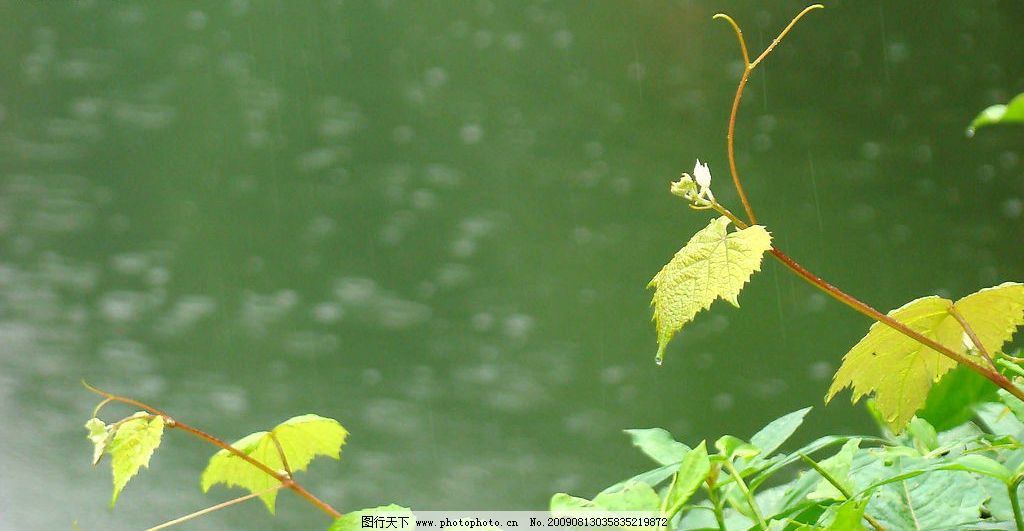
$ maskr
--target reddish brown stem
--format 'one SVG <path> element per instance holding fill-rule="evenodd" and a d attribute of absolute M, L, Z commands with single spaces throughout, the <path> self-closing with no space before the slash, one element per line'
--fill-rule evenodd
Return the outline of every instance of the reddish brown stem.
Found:
<path fill-rule="evenodd" d="M 735 127 L 740 103 L 743 92 L 750 75 L 753 70 L 750 64 L 746 64 L 734 98 L 728 126 L 727 137 L 727 155 L 734 186 L 737 192 L 745 211 L 750 224 L 757 224 L 756 218 L 739 178 L 735 157 L 734 141 Z"/>
<path fill-rule="evenodd" d="M 873 308 L 818 277 L 803 267 L 776 247 L 772 247 L 770 251 L 773 256 L 802 278 L 822 291 L 858 312 L 893 329 L 902 334 L 944 355 L 960 364 L 967 366 L 1023 401 L 1024 401 L 1024 391 L 1013 385 L 1011 381 L 997 371 L 992 370 L 920 333 L 891 317 Z"/>
<path fill-rule="evenodd" d="M 176 420 L 165 412 L 142 402 L 133 399 L 112 394 L 83 382 L 87 389 L 108 399 L 136 406 L 163 418 L 167 427 L 179 429 L 231 453 L 281 482 L 284 488 L 288 488 L 328 515 L 335 519 L 342 517 L 341 513 L 308 491 L 287 474 L 276 471 L 260 461 L 255 459 L 222 440 L 206 432 Z"/>

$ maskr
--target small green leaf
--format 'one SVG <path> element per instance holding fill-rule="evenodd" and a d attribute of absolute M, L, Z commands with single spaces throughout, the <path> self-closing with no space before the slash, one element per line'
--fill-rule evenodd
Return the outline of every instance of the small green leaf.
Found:
<path fill-rule="evenodd" d="M 854 456 L 859 449 L 860 439 L 856 437 L 846 442 L 839 452 L 818 464 L 830 477 L 850 492 L 854 489 L 850 478 L 850 471 Z M 808 499 L 823 500 L 827 499 L 844 500 L 847 498 L 827 479 L 822 478 L 818 483 L 815 490 L 808 495 Z"/>
<path fill-rule="evenodd" d="M 785 415 L 774 420 L 760 430 L 750 439 L 750 443 L 759 449 L 761 457 L 768 457 L 780 447 L 785 441 L 789 439 L 802 423 L 805 417 L 812 408 L 807 407 Z"/>
<path fill-rule="evenodd" d="M 990 106 L 977 115 L 968 128 L 967 133 L 971 137 L 978 128 L 991 125 L 1017 123 L 1024 123 L 1024 94 L 1019 94 L 1007 104 L 999 104 Z"/>
<path fill-rule="evenodd" d="M 737 457 L 746 458 L 750 458 L 756 456 L 760 453 L 760 449 L 736 437 L 730 435 L 726 435 L 721 437 L 715 442 L 715 446 L 719 451 L 720 456 L 727 460 L 731 460 Z"/>
<path fill-rule="evenodd" d="M 311 414 L 291 418 L 275 427 L 271 432 L 259 432 L 251 434 L 235 442 L 232 446 L 272 469 L 283 472 L 285 467 L 273 437 L 280 443 L 288 465 L 293 473 L 305 470 L 312 459 L 320 454 L 338 460 L 348 432 L 336 420 Z M 278 480 L 227 450 L 222 449 L 212 456 L 201 478 L 201 488 L 206 493 L 214 484 L 222 483 L 228 486 L 237 486 L 255 493 L 265 491 L 278 484 Z M 273 515 L 277 490 L 272 490 L 259 496 Z"/>
<path fill-rule="evenodd" d="M 669 432 L 660 428 L 651 428 L 647 429 L 627 429 L 623 431 L 629 435 L 634 446 L 638 447 L 643 453 L 650 457 L 656 462 L 663 465 L 678 463 L 689 450 L 686 445 L 675 440 Z"/>
<path fill-rule="evenodd" d="M 754 272 L 759 271 L 763 254 L 771 248 L 771 236 L 764 227 L 757 225 L 727 233 L 729 219 L 724 216 L 711 221 L 708 226 L 695 234 L 689 241 L 654 277 L 647 286 L 656 290 L 652 300 L 659 344 L 656 360 L 660 365 L 666 346 L 674 335 L 700 311 L 709 308 L 716 299 L 721 298 L 738 307 L 738 294 Z"/>
<path fill-rule="evenodd" d="M 88 431 L 87 438 L 94 444 L 93 465 L 95 466 L 100 460 L 105 452 L 107 446 L 111 440 L 114 432 L 101 420 L 97 418 L 91 418 L 84 426 Z"/>
<path fill-rule="evenodd" d="M 849 500 L 840 505 L 833 520 L 824 531 L 846 531 L 863 530 L 867 528 L 861 523 L 869 500 L 863 500 L 859 501 L 853 500 Z"/>
<path fill-rule="evenodd" d="M 865 336 L 845 356 L 826 397 L 827 402 L 845 387 L 852 387 L 854 403 L 869 393 L 874 393 L 877 406 L 888 426 L 895 432 L 901 432 L 914 413 L 924 406 L 932 384 L 957 365 L 955 361 L 877 321 Z M 889 313 L 892 318 L 961 355 L 978 358 L 964 346 L 962 325 L 949 313 L 954 307 L 970 325 L 987 351 L 998 352 L 1002 346 L 1024 322 L 1024 285 L 1017 283 L 1005 283 L 969 295 L 955 302 L 935 296 L 915 300 Z"/>
<path fill-rule="evenodd" d="M 669 508 L 669 518 L 684 505 L 709 475 L 711 466 L 704 440 L 698 446 L 688 452 L 683 458 L 676 476 L 666 497 L 665 507 Z"/>
<path fill-rule="evenodd" d="M 1024 423 L 1024 402 L 1014 396 L 1004 389 L 998 389 L 997 394 L 999 401 L 1006 405 L 1016 418 Z"/>
<path fill-rule="evenodd" d="M 412 531 L 416 526 L 415 514 L 408 508 L 393 504 L 389 505 L 352 511 L 335 520 L 327 531 L 365 531 L 365 529 L 393 529 L 397 531 Z M 365 526 L 363 522 L 363 517 L 372 518 L 375 522 L 379 520 L 380 524 Z"/>
<path fill-rule="evenodd" d="M 143 412 L 138 412 L 128 419 L 123 421 L 118 425 L 112 438 L 106 448 L 106 452 L 111 455 L 111 464 L 113 476 L 113 493 L 110 504 L 113 507 L 121 491 L 142 466 L 148 467 L 151 456 L 159 445 L 161 441 L 164 425 L 163 418 Z"/>
<path fill-rule="evenodd" d="M 974 406 L 981 403 L 995 401 L 998 387 L 993 383 L 968 367 L 961 366 L 954 369 L 942 377 L 940 381 L 930 389 L 923 411 L 917 412 L 917 416 L 928 421 L 938 431 L 945 431 L 969 421 L 974 415 Z"/>
<path fill-rule="evenodd" d="M 939 445 L 937 432 L 933 426 L 925 420 L 915 416 L 910 422 L 907 430 L 914 442 L 915 447 L 919 453 L 924 454 L 936 449 Z"/>

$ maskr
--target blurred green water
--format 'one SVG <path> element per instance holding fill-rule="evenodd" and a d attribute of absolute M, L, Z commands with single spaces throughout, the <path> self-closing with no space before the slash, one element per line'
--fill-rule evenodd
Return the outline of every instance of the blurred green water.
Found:
<path fill-rule="evenodd" d="M 0 529 L 133 528 L 145 527 L 232 496 L 226 489 L 200 494 L 197 476 L 212 450 L 175 432 L 109 513 L 109 472 L 91 469 L 82 425 L 95 401 L 78 384 L 79 378 L 155 404 L 229 440 L 307 411 L 338 418 L 353 433 L 340 462 L 314 462 L 306 483 L 342 510 L 393 502 L 424 509 L 539 509 L 556 490 L 587 495 L 648 465 L 628 447 L 623 428 L 663 426 L 690 444 L 728 432 L 746 436 L 780 413 L 816 405 L 799 437 L 872 429 L 864 413 L 843 403 L 820 406 L 830 373 L 869 323 L 769 263 L 741 295 L 742 312 L 718 304 L 683 333 L 657 369 L 645 282 L 706 219 L 667 193 L 667 185 L 699 157 L 711 163 L 718 198 L 738 207 L 727 182 L 724 129 L 740 65 L 732 32 L 709 16 L 726 9 L 743 24 L 752 48 L 761 48 L 802 4 L 791 2 L 262 2 L 2 3 L 8 30 L 0 34 L 0 454 Z M 871 2 L 834 2 L 809 16 L 754 76 L 744 102 L 737 139 L 739 162 L 751 200 L 781 247 L 813 271 L 883 310 L 931 292 L 955 296 L 1022 276 L 1021 216 L 1024 187 L 1019 131 L 987 131 L 968 141 L 963 130 L 976 111 L 1024 89 L 1019 29 L 1024 10 L 1014 2 Z M 267 519 L 258 503 L 225 511 L 196 528 L 317 529 L 325 521 L 290 496 L 282 496 L 277 518 Z"/>

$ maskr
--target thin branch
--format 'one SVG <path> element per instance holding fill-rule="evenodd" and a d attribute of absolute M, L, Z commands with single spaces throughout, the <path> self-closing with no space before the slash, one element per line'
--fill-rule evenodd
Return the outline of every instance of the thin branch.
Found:
<path fill-rule="evenodd" d="M 166 427 L 179 429 L 208 442 L 228 452 L 245 461 L 281 482 L 283 486 L 288 488 L 322 511 L 335 519 L 340 518 L 342 514 L 325 502 L 321 500 L 296 482 L 287 474 L 274 470 L 262 462 L 248 455 L 222 440 L 206 432 L 174 419 L 170 415 L 163 411 L 136 400 L 112 394 L 94 387 L 83 381 L 83 385 L 91 391 L 110 400 L 133 405 L 141 408 L 153 414 L 163 416 Z"/>
<path fill-rule="evenodd" d="M 731 460 L 725 459 L 724 465 L 728 471 L 735 479 L 738 488 L 739 488 L 762 530 L 767 530 L 768 527 L 754 498 L 738 471 L 733 464 Z"/>
<path fill-rule="evenodd" d="M 260 492 L 248 494 L 189 514 L 145 530 L 148 531 L 156 531 L 168 528 L 173 526 L 236 504 L 258 497 L 283 488 L 285 484 L 279 484 Z"/>
<path fill-rule="evenodd" d="M 818 463 L 803 453 L 798 453 L 800 459 L 817 471 L 820 475 L 841 493 L 845 500 L 849 500 L 853 498 L 853 493 L 851 492 Z M 868 514 L 864 513 L 863 518 L 878 531 L 886 531 L 886 528 Z"/>
<path fill-rule="evenodd" d="M 744 61 L 745 68 L 750 65 L 748 50 L 741 29 L 732 17 L 723 13 L 718 13 L 711 18 L 724 20 L 731 25 L 735 32 L 740 46 Z"/>
<path fill-rule="evenodd" d="M 833 298 L 862 314 L 893 329 L 906 336 L 973 370 L 1024 402 L 1024 391 L 1014 385 L 1011 381 L 996 370 L 984 366 L 969 357 L 957 352 L 918 332 L 888 315 L 882 313 L 867 304 L 844 292 L 809 271 L 776 247 L 772 246 L 770 253 L 792 271 L 809 283 Z M 750 226 L 718 202 L 712 202 L 711 207 L 728 218 L 741 230 Z M 986 359 L 992 360 L 986 351 Z M 972 338 L 978 346 L 979 342 Z"/>
<path fill-rule="evenodd" d="M 879 322 L 959 363 L 968 367 L 1007 391 L 1019 399 L 1024 400 L 1024 391 L 1014 385 L 1005 376 L 978 363 L 972 359 L 943 345 L 932 338 L 927 337 L 888 315 L 884 314 L 844 292 L 813 274 L 777 248 L 773 246 L 769 252 L 776 258 L 799 276 L 825 293 L 860 313 L 874 320 Z"/>
<path fill-rule="evenodd" d="M 765 50 L 750 65 L 751 70 L 757 66 L 763 59 L 765 59 L 782 40 L 801 18 L 812 10 L 825 8 L 822 4 L 814 4 L 807 7 L 794 17 L 790 22 Z"/>
<path fill-rule="evenodd" d="M 275 446 L 283 466 L 289 477 L 292 477 L 293 475 L 283 448 L 279 440 L 274 432 L 270 430 L 269 435 Z"/>
<path fill-rule="evenodd" d="M 743 92 L 752 70 L 748 64 L 744 70 L 739 83 L 734 99 L 731 111 L 727 133 L 727 152 L 731 175 L 733 182 L 750 223 L 750 224 L 757 224 L 756 217 L 748 200 L 739 177 L 735 157 L 734 138 L 736 122 L 740 103 Z"/>
<path fill-rule="evenodd" d="M 994 370 L 999 370 L 993 359 L 973 329 L 960 312 L 953 306 L 949 306 L 948 311 L 960 324 L 964 330 L 964 331 L 973 343 L 975 348 L 988 362 Z"/>
<path fill-rule="evenodd" d="M 738 25 L 730 16 L 723 14 L 717 14 L 712 18 L 726 20 L 733 28 L 740 43 L 744 61 L 744 70 L 739 81 L 731 109 L 727 135 L 727 153 L 732 179 L 747 217 L 751 225 L 757 224 L 757 219 L 746 195 L 739 177 L 735 157 L 735 149 L 734 145 L 735 129 L 740 102 L 746 85 L 752 72 L 760 62 L 764 60 L 784 38 L 800 19 L 810 11 L 825 7 L 820 4 L 814 4 L 799 12 L 765 50 L 751 63 L 744 38 Z"/>

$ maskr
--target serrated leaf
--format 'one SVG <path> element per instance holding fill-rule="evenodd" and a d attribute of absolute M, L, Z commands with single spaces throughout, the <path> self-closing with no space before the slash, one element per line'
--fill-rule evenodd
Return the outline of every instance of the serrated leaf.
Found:
<path fill-rule="evenodd" d="M 843 388 L 851 386 L 853 403 L 870 392 L 874 394 L 877 406 L 887 425 L 895 432 L 900 432 L 917 410 L 924 406 L 931 385 L 956 366 L 955 361 L 877 321 L 865 336 L 845 356 L 826 397 L 827 402 Z M 891 317 L 948 348 L 966 356 L 974 356 L 963 343 L 963 327 L 948 311 L 953 306 L 970 325 L 983 345 L 990 353 L 999 351 L 1004 343 L 1011 338 L 1015 329 L 1024 323 L 1024 285 L 1017 283 L 1005 283 L 998 286 L 981 290 L 954 303 L 944 298 L 933 296 L 917 299 L 889 313 Z"/>
<path fill-rule="evenodd" d="M 661 465 L 678 463 L 690 449 L 684 444 L 675 440 L 669 432 L 660 428 L 650 428 L 648 429 L 627 429 L 623 431 L 630 436 L 632 443 L 645 454 Z"/>
<path fill-rule="evenodd" d="M 398 531 L 415 529 L 415 514 L 408 508 L 393 504 L 389 505 L 352 511 L 335 520 L 327 531 L 363 531 L 367 529 L 394 529 Z M 364 518 L 370 518 L 369 525 L 363 525 Z"/>
<path fill-rule="evenodd" d="M 348 432 L 336 420 L 311 414 L 290 418 L 269 432 L 256 432 L 237 441 L 232 446 L 272 469 L 284 472 L 285 468 L 274 440 L 275 436 L 280 444 L 288 465 L 293 473 L 305 470 L 314 457 L 321 455 L 338 459 Z M 263 492 L 280 483 L 277 479 L 230 452 L 222 449 L 212 456 L 201 478 L 201 488 L 205 492 L 217 483 L 244 488 L 254 493 Z M 272 490 L 259 496 L 270 512 L 274 513 L 277 490 Z"/>
<path fill-rule="evenodd" d="M 92 418 L 84 425 L 88 431 L 87 438 L 94 444 L 93 465 L 95 466 L 100 460 L 105 452 L 107 446 L 112 439 L 113 431 L 101 420 L 97 418 Z"/>
<path fill-rule="evenodd" d="M 686 453 L 681 462 L 675 478 L 666 496 L 665 506 L 669 508 L 668 516 L 671 517 L 692 496 L 708 476 L 711 466 L 705 443 L 703 440 L 698 446 Z"/>
<path fill-rule="evenodd" d="M 1024 94 L 1019 94 L 1007 104 L 999 104 L 990 106 L 977 115 L 971 123 L 968 129 L 968 135 L 971 137 L 978 128 L 991 125 L 1015 123 L 1024 123 Z"/>
<path fill-rule="evenodd" d="M 142 466 L 148 467 L 150 459 L 161 441 L 164 425 L 163 417 L 154 416 L 144 412 L 138 412 L 130 418 L 121 422 L 115 429 L 115 433 L 106 447 L 106 452 L 111 455 L 111 463 L 113 478 L 113 493 L 110 504 L 113 507 L 121 491 Z"/>
<path fill-rule="evenodd" d="M 759 270 L 764 252 L 771 248 L 771 236 L 764 227 L 757 225 L 727 233 L 729 219 L 724 216 L 711 221 L 708 226 L 696 233 L 682 249 L 653 278 L 647 286 L 655 288 L 655 293 L 652 302 L 659 344 L 656 359 L 660 363 L 667 345 L 674 335 L 700 311 L 708 308 L 716 299 L 721 298 L 738 307 L 738 294 L 754 272 Z"/>

